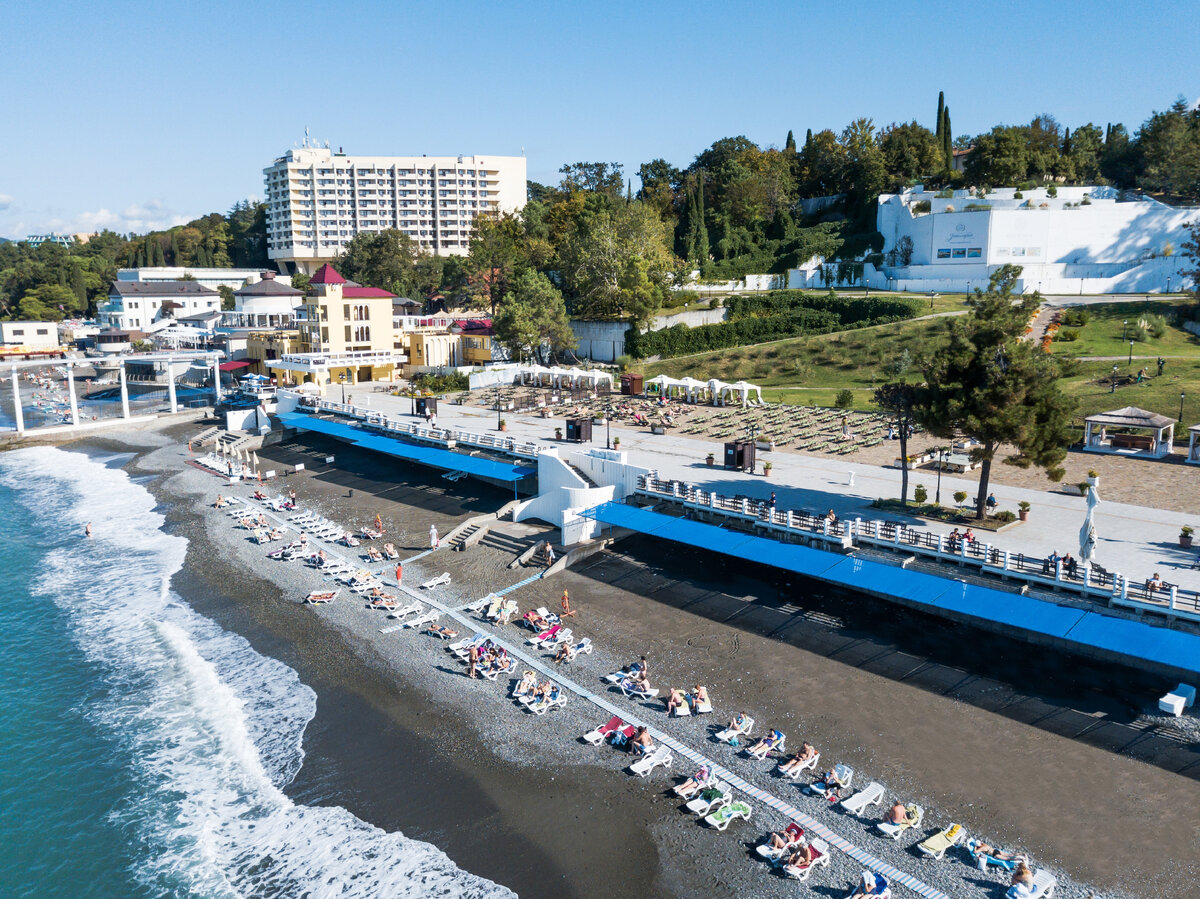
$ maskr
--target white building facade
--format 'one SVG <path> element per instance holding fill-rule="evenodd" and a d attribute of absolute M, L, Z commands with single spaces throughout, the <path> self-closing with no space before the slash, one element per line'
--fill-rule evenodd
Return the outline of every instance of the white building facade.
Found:
<path fill-rule="evenodd" d="M 351 156 L 322 147 L 306 146 L 289 151 L 264 170 L 266 188 L 268 255 L 283 272 L 312 274 L 322 265 L 333 261 L 357 233 L 395 229 L 408 234 L 423 250 L 439 255 L 467 253 L 474 218 L 482 213 L 515 212 L 523 207 L 527 194 L 525 157 L 496 156 Z"/>
<path fill-rule="evenodd" d="M 179 281 L 159 283 L 117 281 L 112 284 L 107 301 L 98 307 L 97 320 L 100 327 L 128 331 L 152 332 L 169 324 L 173 320 L 201 313 L 219 312 L 221 308 L 221 296 L 218 292 L 195 281 Z"/>
<path fill-rule="evenodd" d="M 236 290 L 247 283 L 253 284 L 259 280 L 262 273 L 260 269 L 208 268 L 169 266 L 118 269 L 117 281 L 152 283 L 176 282 L 188 276 L 195 281 L 214 290 L 221 286 L 227 286 Z"/>
<path fill-rule="evenodd" d="M 1044 189 L 997 189 L 980 198 L 968 191 L 938 192 L 915 190 L 880 197 L 876 225 L 884 237 L 884 267 L 864 266 L 863 278 L 870 286 L 912 291 L 962 291 L 986 286 L 991 273 L 1006 263 L 1023 267 L 1019 290 L 1049 294 L 1178 292 L 1190 285 L 1182 270 L 1190 267 L 1181 250 L 1188 223 L 1200 220 L 1200 208 L 1175 208 L 1150 199 L 1123 200 L 1113 187 L 1058 187 L 1054 198 Z M 825 286 L 812 282 L 821 277 L 820 265 L 790 273 L 789 286 Z"/>
<path fill-rule="evenodd" d="M 0 345 L 9 346 L 21 346 L 33 349 L 45 349 L 58 347 L 60 343 L 57 323 L 36 321 L 0 321 Z"/>

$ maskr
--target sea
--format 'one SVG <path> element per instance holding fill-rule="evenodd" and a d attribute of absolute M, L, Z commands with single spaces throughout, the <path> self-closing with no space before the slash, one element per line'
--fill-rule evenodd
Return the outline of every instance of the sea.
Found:
<path fill-rule="evenodd" d="M 171 588 L 171 578 L 184 564 L 187 540 L 165 532 L 152 494 L 120 467 L 129 457 L 37 447 L 0 454 L 0 819 L 0 897 L 88 896 L 105 897 L 512 897 L 512 891 L 460 869 L 435 846 L 374 827 L 323 796 L 319 805 L 293 803 L 285 791 L 305 761 L 304 734 L 319 698 L 290 667 L 256 652 L 246 640 L 193 611 Z"/>

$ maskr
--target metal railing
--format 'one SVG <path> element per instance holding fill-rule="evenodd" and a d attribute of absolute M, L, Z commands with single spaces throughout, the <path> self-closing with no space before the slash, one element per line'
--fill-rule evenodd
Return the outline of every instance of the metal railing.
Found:
<path fill-rule="evenodd" d="M 1165 582 L 1156 587 L 1151 580 L 1138 581 L 1095 565 L 1088 566 L 1011 552 L 977 538 L 968 540 L 913 527 L 894 521 L 853 519 L 845 522 L 800 510 L 778 510 L 762 500 L 718 495 L 681 481 L 659 479 L 654 471 L 638 479 L 637 492 L 646 496 L 672 499 L 687 507 L 708 510 L 786 534 L 791 533 L 836 544 L 848 549 L 859 546 L 910 553 L 945 563 L 977 568 L 982 572 L 1079 595 L 1113 605 L 1200 621 L 1200 593 Z"/>

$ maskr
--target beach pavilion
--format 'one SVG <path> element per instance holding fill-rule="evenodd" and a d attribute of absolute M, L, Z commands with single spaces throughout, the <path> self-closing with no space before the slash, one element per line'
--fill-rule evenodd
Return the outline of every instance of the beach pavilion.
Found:
<path fill-rule="evenodd" d="M 1190 464 L 1200 464 L 1200 424 L 1189 426 L 1189 441 L 1188 452 L 1185 461 Z"/>
<path fill-rule="evenodd" d="M 1156 458 L 1162 458 L 1172 452 L 1175 421 L 1168 417 L 1135 407 L 1130 406 L 1120 409 L 1089 416 L 1085 418 L 1083 449 L 1089 452 L 1108 453 Z"/>

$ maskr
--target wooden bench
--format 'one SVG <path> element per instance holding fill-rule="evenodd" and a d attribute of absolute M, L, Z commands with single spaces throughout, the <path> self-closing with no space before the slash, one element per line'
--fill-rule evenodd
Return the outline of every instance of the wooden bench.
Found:
<path fill-rule="evenodd" d="M 1154 448 L 1155 438 L 1148 435 L 1127 435 L 1120 434 L 1111 436 L 1111 444 L 1114 449 L 1119 448 L 1125 448 L 1152 451 Z"/>

